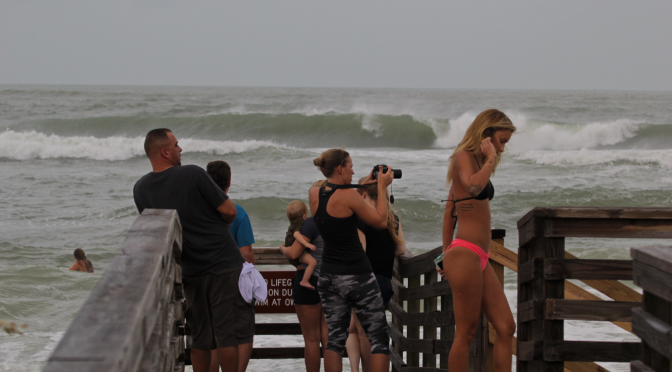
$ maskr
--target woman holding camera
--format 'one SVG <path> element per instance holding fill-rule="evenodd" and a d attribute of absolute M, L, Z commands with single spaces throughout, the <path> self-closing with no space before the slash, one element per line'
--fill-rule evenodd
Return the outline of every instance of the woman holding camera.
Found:
<path fill-rule="evenodd" d="M 393 266 L 395 256 L 403 255 L 406 251 L 402 228 L 398 217 L 391 209 L 389 190 L 385 188 L 385 198 L 388 208 L 387 229 L 377 229 L 359 220 L 358 229 L 359 236 L 371 266 L 381 292 L 384 308 L 386 308 L 394 293 L 391 281 L 393 274 Z M 352 372 L 359 372 L 360 356 L 363 372 L 369 372 L 371 346 L 365 334 L 354 313 L 353 312 L 346 346 Z M 366 186 L 358 189 L 365 202 L 375 208 L 377 204 L 379 194 L 377 185 L 368 183 L 373 179 L 371 175 L 360 179 L 359 183 Z"/>
<path fill-rule="evenodd" d="M 357 191 L 348 187 L 352 182 L 353 164 L 347 151 L 340 149 L 331 149 L 322 153 L 314 162 L 327 179 L 327 184 L 317 190 L 311 189 L 309 199 L 317 227 L 325 243 L 320 276 L 317 287 L 323 306 L 329 331 L 327 347 L 325 354 L 325 372 L 342 372 L 342 359 L 351 318 L 351 312 L 354 311 L 363 329 L 371 343 L 371 371 L 376 372 L 389 371 L 389 339 L 382 297 L 376 280 L 359 238 L 357 227 L 359 219 L 376 228 L 382 229 L 387 227 L 388 205 L 385 199 L 385 190 L 392 182 L 393 173 L 390 169 L 384 173 L 382 167 L 379 168 L 378 181 L 378 197 L 376 209 L 367 204 Z"/>
<path fill-rule="evenodd" d="M 512 353 L 512 340 L 516 325 L 502 287 L 488 261 L 491 236 L 491 217 L 489 201 L 494 195 L 494 188 L 489 179 L 494 172 L 507 143 L 516 129 L 508 117 L 500 111 L 491 108 L 478 115 L 451 156 L 447 179 L 450 190 L 443 221 L 443 270 L 437 269 L 449 282 L 453 294 L 456 329 L 455 338 L 449 354 L 449 371 L 454 372 L 466 372 L 468 367 L 469 349 L 476 332 L 481 310 L 496 329 L 496 338 L 494 346 L 495 371 L 511 371 Z M 455 225 L 459 219 L 459 225 L 453 240 Z"/>

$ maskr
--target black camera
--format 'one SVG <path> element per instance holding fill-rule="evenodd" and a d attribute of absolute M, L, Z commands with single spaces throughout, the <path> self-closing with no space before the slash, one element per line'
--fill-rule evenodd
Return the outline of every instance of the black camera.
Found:
<path fill-rule="evenodd" d="M 385 173 L 389 170 L 387 165 L 375 165 L 373 168 L 372 178 L 376 180 L 379 172 L 379 167 L 382 167 L 383 173 Z M 392 169 L 393 173 L 393 177 L 394 179 L 398 179 L 402 178 L 402 171 L 399 169 Z"/>

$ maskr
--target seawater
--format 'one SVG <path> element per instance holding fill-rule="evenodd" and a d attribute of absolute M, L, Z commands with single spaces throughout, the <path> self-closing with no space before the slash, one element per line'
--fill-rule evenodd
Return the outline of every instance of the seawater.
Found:
<path fill-rule="evenodd" d="M 285 207 L 293 199 L 306 199 L 309 186 L 321 177 L 311 160 L 327 148 L 344 147 L 353 155 L 356 177 L 365 175 L 373 165 L 384 163 L 403 170 L 403 179 L 393 182 L 394 206 L 401 218 L 408 247 L 417 254 L 441 245 L 441 223 L 446 195 L 445 178 L 449 156 L 476 115 L 486 108 L 499 108 L 508 114 L 518 128 L 493 179 L 496 195 L 491 203 L 493 228 L 507 229 L 506 246 L 517 251 L 516 221 L 535 206 L 611 206 L 672 207 L 672 92 L 649 92 L 359 89 L 54 86 L 0 86 L 0 292 L 0 319 L 30 324 L 22 336 L 0 334 L 0 371 L 39 371 L 114 256 L 137 214 L 131 191 L 136 180 L 151 170 L 142 148 L 144 134 L 155 127 L 171 127 L 181 144 L 183 163 L 202 166 L 220 158 L 232 164 L 233 178 L 230 196 L 249 213 L 258 247 L 281 245 L 287 225 Z M 653 241 L 610 239 L 567 239 L 567 251 L 583 258 L 628 259 L 630 246 L 645 245 Z M 637 340 L 633 336 L 608 323 L 567 321 L 565 334 L 567 340 Z M 67 271 L 75 248 L 84 248 L 97 271 L 92 275 Z M 301 360 L 251 361 L 250 370 L 275 369 L 286 372 L 304 368 Z M 302 345 L 301 337 L 257 337 L 257 346 Z M 505 291 L 515 314 L 516 276 L 507 270 Z M 295 315 L 259 316 L 257 321 L 295 321 Z M 603 364 L 613 371 L 628 371 L 627 364 Z"/>

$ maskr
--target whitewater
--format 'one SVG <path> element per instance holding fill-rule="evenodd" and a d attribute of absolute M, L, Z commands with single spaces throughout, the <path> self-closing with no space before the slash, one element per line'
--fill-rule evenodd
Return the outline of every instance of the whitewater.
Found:
<path fill-rule="evenodd" d="M 384 163 L 403 170 L 405 177 L 394 182 L 392 189 L 409 248 L 417 254 L 441 245 L 441 221 L 446 193 L 445 178 L 449 156 L 479 111 L 494 107 L 506 112 L 518 128 L 492 181 L 497 192 L 491 203 L 493 227 L 508 230 L 504 245 L 517 251 L 516 221 L 535 206 L 609 206 L 672 207 L 672 92 L 534 91 L 383 89 L 71 86 L 0 86 L 0 232 L 0 319 L 30 324 L 23 336 L 0 335 L 0 371 L 39 371 L 91 290 L 117 252 L 129 226 L 138 215 L 132 200 L 132 185 L 151 169 L 142 149 L 145 132 L 158 126 L 173 129 L 183 150 L 183 163 L 204 166 L 210 161 L 220 159 L 231 163 L 233 176 L 230 197 L 249 212 L 257 247 L 281 245 L 286 227 L 285 207 L 290 200 L 306 198 L 308 187 L 321 176 L 311 162 L 323 149 L 345 147 L 353 158 L 356 177 L 367 173 L 372 165 Z M 567 239 L 567 251 L 583 258 L 628 259 L 630 246 L 648 244 L 652 241 Z M 569 322 L 565 329 L 567 340 L 634 340 L 634 335 L 600 322 Z M 84 248 L 97 270 L 92 276 L 68 272 L 74 248 Z M 252 361 L 250 370 L 273 368 L 283 372 L 303 368 L 301 361 Z M 255 345 L 301 344 L 301 338 L 258 337 Z M 516 276 L 507 271 L 505 291 L 515 314 Z M 295 321 L 294 314 L 274 318 L 258 316 L 258 321 Z M 603 364 L 611 371 L 629 371 L 627 364 Z"/>

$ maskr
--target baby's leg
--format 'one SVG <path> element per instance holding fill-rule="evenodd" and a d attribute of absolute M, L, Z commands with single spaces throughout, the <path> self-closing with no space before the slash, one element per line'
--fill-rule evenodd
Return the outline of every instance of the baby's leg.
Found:
<path fill-rule="evenodd" d="M 311 289 L 316 289 L 310 284 L 309 280 L 315 268 L 317 263 L 315 259 L 309 253 L 304 251 L 299 258 L 299 262 L 300 262 L 306 266 L 304 275 L 302 280 L 299 284 L 304 287 Z"/>

